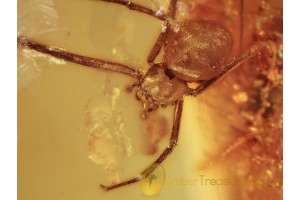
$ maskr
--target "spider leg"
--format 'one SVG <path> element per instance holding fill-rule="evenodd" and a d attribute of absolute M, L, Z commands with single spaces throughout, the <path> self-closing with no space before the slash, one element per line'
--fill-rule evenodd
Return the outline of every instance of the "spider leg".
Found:
<path fill-rule="evenodd" d="M 176 8 L 177 0 L 171 0 L 169 4 L 169 17 L 172 19 L 174 19 L 176 14 Z"/>
<path fill-rule="evenodd" d="M 210 86 L 218 80 L 219 80 L 226 74 L 230 71 L 234 69 L 246 61 L 250 58 L 258 54 L 266 51 L 267 52 L 270 54 L 273 54 L 272 48 L 270 42 L 258 42 L 252 46 L 249 50 L 244 53 L 239 57 L 233 60 L 232 62 L 225 66 L 225 67 L 222 73 L 211 79 L 203 82 L 201 85 L 194 89 L 190 88 L 189 89 L 187 93 L 187 95 L 196 96 L 202 93 L 203 92 Z"/>
<path fill-rule="evenodd" d="M 183 99 L 181 99 L 176 101 L 174 113 L 173 126 L 171 136 L 169 142 L 169 144 L 162 153 L 156 160 L 156 161 L 143 171 L 142 173 L 135 177 L 131 179 L 124 181 L 120 183 L 109 186 L 100 185 L 100 188 L 106 190 L 110 190 L 127 185 L 137 182 L 150 175 L 157 167 L 160 164 L 169 156 L 175 147 L 177 143 L 178 139 L 180 124 L 182 112 L 183 104 Z"/>
<path fill-rule="evenodd" d="M 17 41 L 17 43 L 18 47 L 25 48 L 32 50 L 33 50 L 67 61 L 79 64 L 84 66 L 89 67 L 96 69 L 113 71 L 116 72 L 130 76 L 139 80 L 141 79 L 142 75 L 142 73 L 137 70 L 122 64 L 110 62 L 95 58 L 88 57 L 72 53 L 60 48 L 46 45 L 35 41 L 23 36 L 18 36 Z"/>
<path fill-rule="evenodd" d="M 162 34 L 161 32 L 158 38 L 154 45 L 150 51 L 148 55 L 147 60 L 148 63 L 152 63 L 154 60 L 158 55 L 162 47 L 165 42 L 167 34 L 167 32 L 163 32 Z"/>
<path fill-rule="evenodd" d="M 152 63 L 154 60 L 158 55 L 160 51 L 166 40 L 167 36 L 167 34 L 169 27 L 168 21 L 165 21 L 167 28 L 165 32 L 160 33 L 159 37 L 158 38 L 148 55 L 147 60 L 148 63 Z M 169 14 L 168 14 L 170 19 L 174 19 L 175 18 L 176 10 L 176 6 L 177 0 L 171 0 L 169 4 Z"/>
<path fill-rule="evenodd" d="M 139 82 L 135 82 L 130 85 L 126 86 L 126 91 L 129 93 L 131 93 L 134 88 L 138 86 L 139 86 L 140 83 Z"/>
<path fill-rule="evenodd" d="M 117 4 L 125 6 L 129 9 L 132 10 L 140 12 L 156 18 L 162 20 L 164 20 L 166 16 L 158 14 L 157 12 L 152 10 L 152 9 L 147 8 L 132 2 L 129 0 L 96 0 L 99 1 L 108 2 Z"/>

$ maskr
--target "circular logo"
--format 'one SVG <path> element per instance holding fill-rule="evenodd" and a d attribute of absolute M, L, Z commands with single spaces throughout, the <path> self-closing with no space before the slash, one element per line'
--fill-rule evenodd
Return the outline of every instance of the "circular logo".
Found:
<path fill-rule="evenodd" d="M 140 182 L 140 186 L 141 190 L 145 195 L 150 196 L 156 195 L 156 194 L 160 192 L 164 185 L 166 177 L 166 175 L 165 171 L 163 167 L 159 165 L 157 165 L 156 169 L 150 174 L 142 180 Z"/>

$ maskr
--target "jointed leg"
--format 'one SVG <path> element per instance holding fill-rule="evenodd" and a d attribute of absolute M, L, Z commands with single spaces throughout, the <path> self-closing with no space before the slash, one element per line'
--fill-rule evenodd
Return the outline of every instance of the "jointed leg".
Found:
<path fill-rule="evenodd" d="M 141 12 L 156 18 L 162 20 L 173 19 L 175 18 L 176 10 L 176 6 L 177 0 L 171 0 L 169 4 L 169 12 L 167 16 L 157 13 L 157 11 L 154 11 L 150 9 L 131 2 L 129 1 L 131 0 L 99 0 L 101 1 L 119 4 L 125 6 L 129 9 L 136 11 Z M 165 42 L 168 30 L 166 30 L 166 31 L 160 34 L 157 40 L 148 55 L 147 60 L 148 63 L 152 63 L 159 53 L 162 47 Z M 168 22 L 166 20 L 166 26 L 168 27 Z"/>
<path fill-rule="evenodd" d="M 230 71 L 234 69 L 246 61 L 250 58 L 264 51 L 269 52 L 267 53 L 272 54 L 271 46 L 270 43 L 266 42 L 259 42 L 255 44 L 251 47 L 251 48 L 239 57 L 235 59 L 225 67 L 222 73 L 221 73 L 217 76 L 209 80 L 203 82 L 200 86 L 195 89 L 193 89 L 189 88 L 189 90 L 187 94 L 188 95 L 196 96 L 200 94 L 207 89 L 207 88 L 218 80 L 219 80 L 226 74 Z"/>
<path fill-rule="evenodd" d="M 147 60 L 148 63 L 152 63 L 159 53 L 162 47 L 165 42 L 167 35 L 167 34 L 169 27 L 168 21 L 165 21 L 167 27 L 165 31 L 165 32 L 160 33 L 160 34 L 158 38 L 148 55 Z M 176 6 L 177 0 L 171 0 L 169 4 L 169 13 L 168 15 L 170 19 L 174 19 L 175 18 L 176 10 Z"/>
<path fill-rule="evenodd" d="M 98 0 L 96 1 L 101 1 L 113 3 L 119 4 L 127 7 L 128 9 L 144 13 L 151 16 L 164 21 L 165 17 L 164 15 L 160 15 L 156 13 L 157 12 L 150 9 L 139 5 L 131 2 L 130 0 Z"/>
<path fill-rule="evenodd" d="M 147 60 L 148 63 L 152 63 L 154 60 L 158 55 L 166 39 L 167 33 L 168 32 L 163 32 L 165 33 L 160 33 L 159 37 L 158 38 L 148 55 Z"/>
<path fill-rule="evenodd" d="M 169 7 L 169 17 L 172 19 L 174 19 L 176 14 L 176 8 L 177 0 L 170 0 Z"/>
<path fill-rule="evenodd" d="M 37 51 L 46 54 L 50 55 L 54 57 L 85 66 L 97 69 L 103 70 L 107 70 L 121 73 L 130 76 L 139 80 L 141 79 L 142 75 L 142 73 L 137 70 L 121 64 L 105 61 L 100 59 L 83 56 L 72 53 L 60 48 L 55 47 L 46 45 L 35 41 L 23 36 L 18 36 L 17 41 L 18 46 L 22 48 L 25 48 Z"/>
<path fill-rule="evenodd" d="M 109 186 L 100 185 L 100 189 L 101 188 L 105 190 L 109 190 L 113 189 L 127 185 L 137 182 L 148 176 L 156 169 L 158 165 L 162 163 L 174 149 L 177 143 L 178 139 L 181 117 L 183 105 L 183 99 L 181 99 L 176 102 L 174 114 L 173 125 L 171 136 L 169 142 L 169 144 L 159 157 L 156 160 L 153 164 L 152 164 L 139 175 L 138 176 L 123 182 Z"/>

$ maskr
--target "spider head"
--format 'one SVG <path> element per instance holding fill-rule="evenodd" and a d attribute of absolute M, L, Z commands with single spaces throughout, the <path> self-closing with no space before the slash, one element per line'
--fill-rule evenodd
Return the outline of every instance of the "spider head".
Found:
<path fill-rule="evenodd" d="M 186 82 L 177 78 L 166 68 L 165 63 L 159 63 L 151 66 L 151 67 L 146 73 L 137 89 L 136 96 L 137 99 L 142 102 L 144 110 L 143 114 L 143 118 L 147 118 L 148 113 L 155 110 L 161 106 L 166 106 L 173 103 L 180 98 L 187 92 L 188 88 Z"/>

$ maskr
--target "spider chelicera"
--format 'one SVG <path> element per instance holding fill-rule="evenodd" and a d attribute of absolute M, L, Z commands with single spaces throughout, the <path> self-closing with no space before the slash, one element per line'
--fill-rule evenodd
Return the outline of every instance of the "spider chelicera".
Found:
<path fill-rule="evenodd" d="M 113 71 L 130 76 L 137 81 L 127 88 L 130 92 L 136 87 L 136 99 L 142 103 L 143 107 L 142 119 L 147 119 L 149 113 L 154 111 L 161 107 L 175 104 L 172 133 L 169 140 L 169 144 L 153 164 L 143 171 L 137 176 L 131 179 L 115 184 L 109 186 L 99 185 L 103 190 L 109 190 L 137 182 L 151 174 L 156 168 L 160 164 L 164 161 L 173 150 L 177 143 L 183 105 L 183 95 L 196 96 L 200 94 L 231 70 L 253 56 L 262 53 L 272 54 L 269 42 L 259 42 L 255 44 L 247 51 L 237 58 L 226 64 L 228 58 L 231 51 L 232 43 L 232 38 L 228 30 L 216 23 L 209 21 L 184 21 L 179 23 L 175 21 L 176 9 L 177 0 L 170 0 L 168 14 L 163 14 L 131 2 L 124 0 L 103 0 L 101 1 L 123 5 L 132 10 L 143 13 L 164 21 L 166 28 L 160 35 L 148 55 L 147 60 L 150 67 L 145 74 L 140 71 L 125 65 L 102 60 L 101 59 L 88 57 L 75 54 L 54 46 L 49 46 L 35 41 L 25 36 L 19 35 L 17 39 L 17 43 L 20 48 L 25 48 L 40 52 L 60 59 L 96 69 Z M 165 53 L 163 62 L 157 63 L 152 63 L 160 51 L 163 46 Z M 190 88 L 187 83 L 198 83 L 197 88 Z M 174 23 L 178 25 L 174 28 Z"/>

